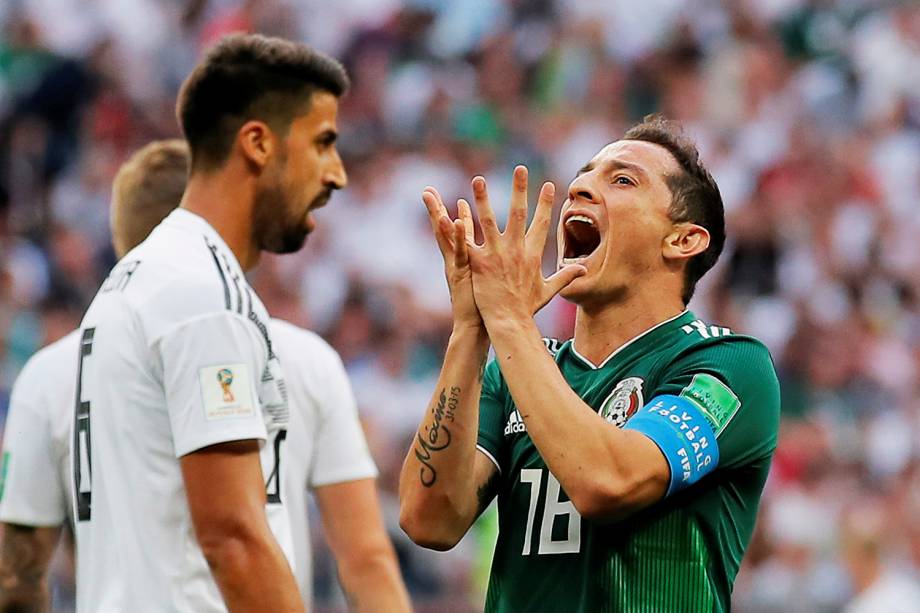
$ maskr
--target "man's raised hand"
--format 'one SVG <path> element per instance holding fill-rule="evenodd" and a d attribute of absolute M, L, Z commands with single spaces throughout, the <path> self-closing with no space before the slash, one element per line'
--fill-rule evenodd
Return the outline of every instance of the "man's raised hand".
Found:
<path fill-rule="evenodd" d="M 500 232 L 488 196 L 486 182 L 483 177 L 475 177 L 472 183 L 474 198 L 483 233 L 484 241 L 481 246 L 475 245 L 467 232 L 467 262 L 472 273 L 474 301 L 487 325 L 491 317 L 518 319 L 528 319 L 575 279 L 585 273 L 586 269 L 579 264 L 565 266 L 546 279 L 542 274 L 542 259 L 551 218 L 555 190 L 551 182 L 543 183 L 531 225 L 527 228 L 527 193 L 528 175 L 526 167 L 518 166 L 514 169 L 512 194 L 508 221 L 504 232 Z"/>
<path fill-rule="evenodd" d="M 474 299 L 470 266 L 468 244 L 474 244 L 474 229 L 471 211 L 468 201 L 458 200 L 458 219 L 451 220 L 438 191 L 432 187 L 427 187 L 423 192 L 422 198 L 428 212 L 430 223 L 445 264 L 445 274 L 450 292 L 455 329 L 464 327 L 481 328 L 483 323 Z"/>

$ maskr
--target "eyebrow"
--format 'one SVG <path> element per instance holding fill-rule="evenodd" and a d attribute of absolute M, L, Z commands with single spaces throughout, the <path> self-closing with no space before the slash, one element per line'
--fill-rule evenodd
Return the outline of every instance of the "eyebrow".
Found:
<path fill-rule="evenodd" d="M 641 166 L 631 163 L 619 160 L 612 160 L 605 165 L 608 171 L 621 170 L 628 170 L 634 173 L 643 179 L 648 179 L 648 174 Z"/>
<path fill-rule="evenodd" d="M 644 179 L 648 179 L 648 173 L 640 166 L 632 163 L 614 159 L 603 164 L 606 171 L 623 170 L 630 170 Z M 581 175 L 594 169 L 596 166 L 595 162 L 592 160 L 576 172 L 576 177 Z"/>
<path fill-rule="evenodd" d="M 576 177 L 577 177 L 585 173 L 590 171 L 594 168 L 595 164 L 592 160 L 586 164 L 582 167 L 576 172 Z"/>

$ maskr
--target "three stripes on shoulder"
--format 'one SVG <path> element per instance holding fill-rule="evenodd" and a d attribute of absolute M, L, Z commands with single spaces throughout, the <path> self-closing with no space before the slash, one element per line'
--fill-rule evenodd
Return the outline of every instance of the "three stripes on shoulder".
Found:
<path fill-rule="evenodd" d="M 689 324 L 682 326 L 682 330 L 687 334 L 698 333 L 705 339 L 727 336 L 733 333 L 730 328 L 708 325 L 704 322 L 700 320 L 694 320 Z"/>

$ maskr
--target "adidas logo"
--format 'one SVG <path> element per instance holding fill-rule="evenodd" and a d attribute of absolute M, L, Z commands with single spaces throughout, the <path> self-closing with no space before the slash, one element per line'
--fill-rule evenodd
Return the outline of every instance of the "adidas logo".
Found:
<path fill-rule="evenodd" d="M 526 426 L 517 409 L 515 408 L 508 418 L 508 420 L 504 429 L 504 435 L 508 436 L 513 434 L 522 433 L 527 431 Z"/>

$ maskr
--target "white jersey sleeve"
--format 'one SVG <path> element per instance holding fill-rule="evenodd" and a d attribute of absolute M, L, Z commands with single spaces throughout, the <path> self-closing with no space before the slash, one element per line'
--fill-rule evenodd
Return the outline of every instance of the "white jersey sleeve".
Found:
<path fill-rule="evenodd" d="M 68 516 L 69 507 L 68 498 L 69 469 L 68 441 L 72 416 L 73 393 L 78 345 L 76 331 L 39 352 L 28 361 L 14 384 L 4 436 L 3 464 L 0 470 L 0 521 L 31 526 L 57 526 L 63 524 Z"/>
<path fill-rule="evenodd" d="M 163 370 L 163 382 L 176 456 L 181 456 L 213 444 L 237 440 L 266 438 L 266 429 L 259 405 L 258 386 L 266 359 L 259 339 L 254 336 L 253 326 L 237 313 L 226 311 L 197 318 L 177 327 L 159 339 L 157 347 Z"/>
<path fill-rule="evenodd" d="M 316 435 L 316 448 L 313 465 L 309 478 L 309 486 L 313 488 L 336 483 L 376 477 L 378 473 L 368 448 L 358 413 L 356 400 L 344 366 L 338 352 L 321 340 L 322 345 L 318 347 L 318 361 L 317 380 L 322 382 L 316 388 L 317 402 L 322 416 Z"/>

